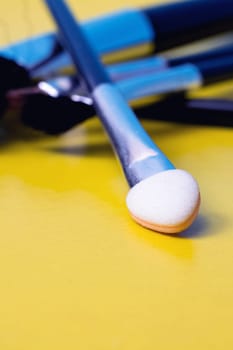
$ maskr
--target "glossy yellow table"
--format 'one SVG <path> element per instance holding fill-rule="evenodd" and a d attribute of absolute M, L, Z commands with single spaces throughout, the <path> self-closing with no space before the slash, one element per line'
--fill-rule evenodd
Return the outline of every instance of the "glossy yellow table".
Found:
<path fill-rule="evenodd" d="M 1 128 L 0 175 L 0 333 L 0 350 L 68 349 L 73 350 L 172 350 L 229 350 L 233 348 L 233 193 L 233 130 L 228 128 L 191 126 L 157 122 L 143 122 L 144 127 L 177 167 L 187 169 L 199 180 L 202 194 L 202 204 L 199 218 L 191 228 L 182 235 L 170 237 L 143 229 L 131 220 L 125 205 L 125 199 L 128 187 L 108 141 L 98 121 L 94 119 L 59 137 L 46 137 L 18 127 L 12 123 Z M 52 22 L 40 0 L 26 1 L 7 0 L 1 3 L 0 26 L 0 39 L 2 44 L 53 28 Z M 72 4 L 81 19 L 129 5 L 146 5 L 145 1 L 127 0 L 103 1 L 99 4 L 90 0 L 80 2 L 73 0 Z M 201 96 L 219 95 L 230 95 L 233 91 L 233 84 L 229 83 L 200 92 Z"/>

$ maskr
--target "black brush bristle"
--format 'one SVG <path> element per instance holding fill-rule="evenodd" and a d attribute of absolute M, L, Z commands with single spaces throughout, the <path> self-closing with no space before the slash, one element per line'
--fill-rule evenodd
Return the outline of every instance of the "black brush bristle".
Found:
<path fill-rule="evenodd" d="M 136 111 L 137 116 L 141 119 L 162 121 L 190 125 L 216 126 L 227 127 L 233 127 L 233 101 L 213 99 L 206 100 L 190 99 L 186 98 L 185 93 L 179 93 L 173 94 L 167 96 L 163 99 L 161 101 L 137 108 Z"/>
<path fill-rule="evenodd" d="M 7 102 L 6 95 L 7 91 L 11 90 L 28 86 L 30 86 L 32 82 L 31 81 L 30 76 L 26 69 L 23 67 L 19 65 L 14 61 L 13 60 L 2 57 L 0 57 L 0 75 L 1 79 L 0 90 L 0 117 L 2 116 L 4 112 L 7 107 Z"/>
<path fill-rule="evenodd" d="M 95 115 L 94 110 L 91 106 L 81 102 L 76 102 L 72 101 L 69 97 L 63 96 L 56 98 L 38 93 L 27 96 L 26 100 L 21 110 L 20 118 L 23 124 L 34 129 L 53 135 L 63 133 L 69 130 L 73 127 L 83 122 L 93 116 Z"/>
<path fill-rule="evenodd" d="M 39 94 L 28 95 L 21 111 L 21 120 L 24 125 L 51 135 L 61 134 L 80 124 L 95 115 L 93 107 L 82 102 L 74 102 L 68 97 L 63 96 L 56 98 L 50 96 Z M 222 107 L 218 110 L 200 107 L 192 107 L 192 100 L 186 99 L 185 94 L 181 93 L 165 97 L 159 102 L 136 108 L 135 111 L 139 119 L 159 121 L 163 121 L 196 125 L 207 125 L 233 127 L 233 104 L 231 103 L 232 109 L 224 111 Z"/>

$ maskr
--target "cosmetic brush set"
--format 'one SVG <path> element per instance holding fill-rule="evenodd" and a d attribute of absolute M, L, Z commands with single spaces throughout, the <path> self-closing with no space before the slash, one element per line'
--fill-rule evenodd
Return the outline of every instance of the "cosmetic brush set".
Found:
<path fill-rule="evenodd" d="M 168 58 L 159 52 L 222 33 L 230 33 L 233 29 L 233 1 L 227 1 L 223 6 L 219 0 L 189 0 L 142 9 L 121 11 L 80 24 L 63 0 L 44 0 L 57 26 L 59 35 L 49 33 L 0 49 L 0 72 L 2 78 L 0 92 L 0 112 L 2 116 L 7 108 L 16 108 L 23 124 L 50 134 L 58 134 L 64 132 L 91 117 L 97 115 L 107 134 L 122 168 L 130 188 L 126 201 L 128 209 L 134 220 L 144 227 L 160 232 L 172 234 L 180 232 L 188 228 L 197 216 L 200 204 L 200 193 L 197 181 L 185 170 L 177 169 L 144 130 L 137 117 L 178 122 L 193 122 L 232 126 L 233 102 L 225 100 L 203 99 L 189 99 L 186 93 L 196 88 L 233 78 L 233 43 L 224 43 L 198 53 Z M 150 96 L 160 96 L 159 101 L 132 109 L 129 103 Z M 68 75 L 63 72 L 73 66 Z M 103 60 L 112 62 L 104 65 Z"/>

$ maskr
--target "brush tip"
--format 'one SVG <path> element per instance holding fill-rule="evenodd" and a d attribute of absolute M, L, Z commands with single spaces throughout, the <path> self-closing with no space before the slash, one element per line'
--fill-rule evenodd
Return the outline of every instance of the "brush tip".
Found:
<path fill-rule="evenodd" d="M 6 95 L 9 90 L 13 90 L 19 88 L 31 85 L 31 80 L 29 74 L 26 69 L 14 61 L 10 59 L 0 56 L 0 75 L 1 79 L 0 90 L 0 117 L 2 117 L 5 111 L 8 106 L 8 102 L 6 96 Z"/>
<path fill-rule="evenodd" d="M 195 179 L 186 171 L 178 169 L 173 169 L 158 173 L 143 180 L 130 189 L 126 200 L 128 208 L 134 220 L 145 227 L 159 232 L 171 234 L 183 231 L 189 227 L 197 216 L 200 204 L 200 196 L 199 187 Z"/>
<path fill-rule="evenodd" d="M 28 95 L 22 108 L 20 115 L 20 119 L 24 125 L 36 130 L 41 131 L 47 134 L 55 135 L 63 133 L 69 130 L 75 126 L 83 122 L 89 118 L 93 116 L 94 112 L 92 107 L 81 102 L 74 102 L 69 98 L 65 96 L 61 96 L 56 98 L 38 93 L 36 94 Z"/>

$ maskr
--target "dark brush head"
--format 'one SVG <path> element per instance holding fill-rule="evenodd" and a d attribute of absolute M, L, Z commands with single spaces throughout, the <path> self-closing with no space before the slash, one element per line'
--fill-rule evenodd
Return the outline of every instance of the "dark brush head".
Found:
<path fill-rule="evenodd" d="M 82 102 L 74 102 L 68 97 L 63 96 L 56 98 L 38 93 L 27 96 L 21 109 L 20 118 L 23 124 L 34 129 L 53 135 L 60 134 L 65 132 L 85 121 L 95 115 L 93 107 Z M 215 125 L 232 127 L 233 103 L 230 101 L 221 101 L 217 109 L 215 100 L 209 101 L 208 106 L 203 105 L 200 101 L 186 99 L 184 94 L 178 94 L 165 97 L 159 102 L 137 108 L 135 111 L 139 119 L 164 121 L 197 125 Z M 214 107 L 210 108 L 210 103 L 214 103 Z M 224 110 L 225 104 L 229 107 Z"/>
<path fill-rule="evenodd" d="M 28 95 L 25 100 L 22 108 L 20 114 L 20 118 L 23 124 L 34 129 L 50 134 L 56 135 L 57 134 L 63 133 L 93 116 L 95 114 L 94 110 L 91 106 L 86 104 L 82 102 L 76 102 L 72 101 L 69 97 L 61 96 L 56 98 L 38 93 L 36 94 Z"/>
<path fill-rule="evenodd" d="M 193 125 L 220 126 L 225 127 L 233 127 L 233 100 L 211 99 L 190 99 L 185 96 L 185 93 L 178 93 L 169 95 L 157 102 L 136 108 L 137 117 L 141 119 L 162 121 L 180 123 L 178 124 Z"/>
<path fill-rule="evenodd" d="M 32 83 L 29 74 L 25 68 L 19 65 L 14 61 L 3 57 L 0 57 L 0 75 L 1 79 L 0 90 L 0 115 L 1 117 L 4 112 L 4 111 L 7 107 L 7 102 L 6 95 L 7 91 L 20 88 L 31 85 Z"/>

